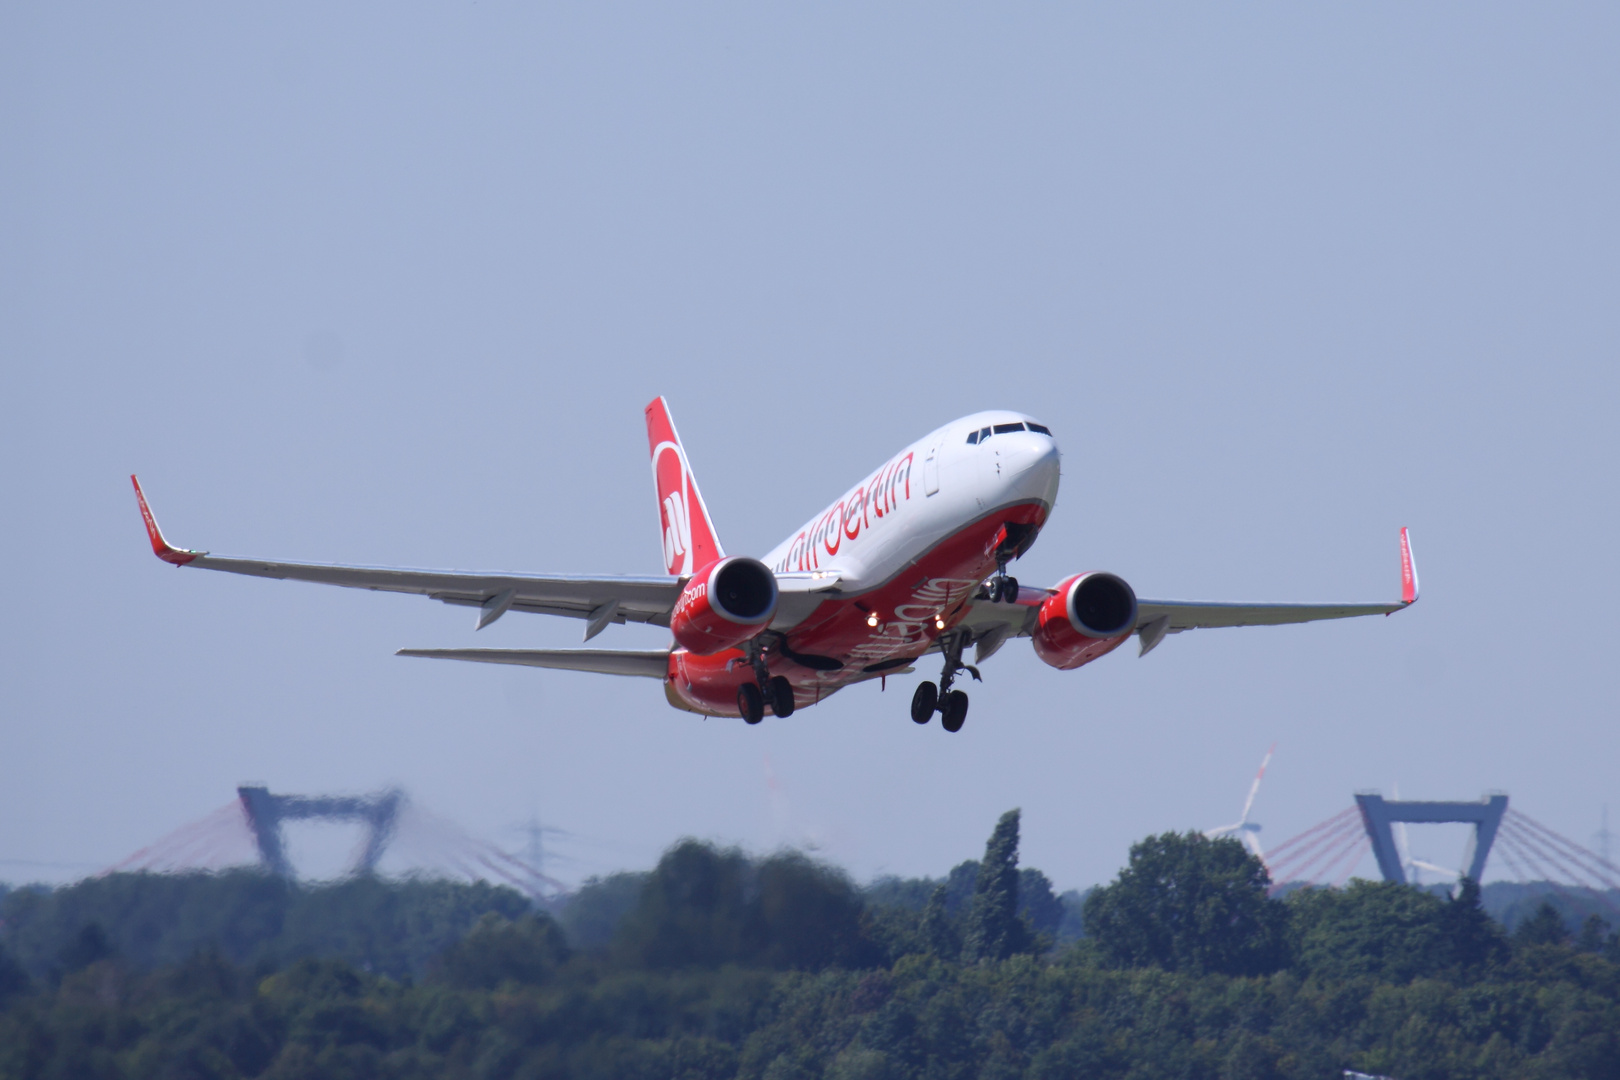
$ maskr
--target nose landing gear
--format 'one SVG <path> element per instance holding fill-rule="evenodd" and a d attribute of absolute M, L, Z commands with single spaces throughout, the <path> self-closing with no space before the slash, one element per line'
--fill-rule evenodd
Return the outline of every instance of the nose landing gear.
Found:
<path fill-rule="evenodd" d="M 994 603 L 1016 603 L 1019 595 L 1019 584 L 1017 579 L 1007 574 L 1007 566 L 1012 556 L 1003 551 L 997 551 L 997 573 L 985 583 L 985 598 Z"/>
<path fill-rule="evenodd" d="M 998 603 L 1002 602 L 1013 603 L 1017 601 L 1019 593 L 1019 584 L 1016 578 L 1005 575 L 1004 568 L 1001 572 L 986 583 L 986 598 L 993 603 Z"/>
<path fill-rule="evenodd" d="M 1022 555 L 1033 543 L 1039 527 L 1033 525 L 1008 522 L 1002 525 L 994 541 L 994 553 L 997 569 L 996 575 L 985 583 L 985 598 L 994 603 L 1004 602 L 1016 604 L 1019 594 L 1019 585 L 1016 578 L 1010 577 L 1007 573 L 1008 564 Z"/>

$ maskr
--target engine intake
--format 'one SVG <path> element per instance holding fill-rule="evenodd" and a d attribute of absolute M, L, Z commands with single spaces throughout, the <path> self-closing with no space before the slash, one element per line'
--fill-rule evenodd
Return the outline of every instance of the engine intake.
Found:
<path fill-rule="evenodd" d="M 760 560 L 744 557 L 728 557 L 693 575 L 679 597 L 671 616 L 670 626 L 677 642 L 693 654 L 709 655 L 737 645 L 756 635 L 774 616 L 779 596 L 775 575 Z"/>
<path fill-rule="evenodd" d="M 1090 572 L 1066 579 L 1040 607 L 1032 639 L 1036 653 L 1047 664 L 1065 670 L 1075 668 L 1110 652 L 1124 642 L 1135 628 L 1137 617 L 1137 600 L 1129 584 L 1116 575 L 1104 572 Z"/>

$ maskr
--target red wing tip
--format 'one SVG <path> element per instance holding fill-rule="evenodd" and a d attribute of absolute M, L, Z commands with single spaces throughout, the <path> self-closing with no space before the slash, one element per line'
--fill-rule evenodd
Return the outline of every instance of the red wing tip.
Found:
<path fill-rule="evenodd" d="M 131 480 L 136 494 L 139 507 L 154 554 L 162 560 L 178 567 L 188 564 L 204 553 L 173 548 L 164 538 L 144 495 L 136 475 L 131 473 Z"/>
<path fill-rule="evenodd" d="M 1417 601 L 1419 594 L 1419 581 L 1411 546 L 1408 527 L 1401 527 L 1400 534 L 1402 586 L 1402 605 L 1409 605 Z"/>

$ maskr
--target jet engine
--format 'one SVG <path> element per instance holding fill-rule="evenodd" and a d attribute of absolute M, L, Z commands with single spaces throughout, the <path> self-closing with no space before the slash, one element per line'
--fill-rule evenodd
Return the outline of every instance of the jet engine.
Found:
<path fill-rule="evenodd" d="M 755 636 L 774 616 L 778 599 L 778 590 L 775 576 L 766 565 L 754 558 L 728 556 L 691 577 L 672 611 L 670 626 L 676 641 L 693 654 L 709 655 L 737 645 Z"/>
<path fill-rule="evenodd" d="M 1034 649 L 1041 660 L 1051 666 L 1065 670 L 1076 668 L 1109 652 L 1124 642 L 1135 629 L 1137 618 L 1137 602 L 1133 589 L 1121 577 L 1105 572 L 1089 572 L 1064 580 L 1039 608 L 1036 628 L 1032 635 Z"/>

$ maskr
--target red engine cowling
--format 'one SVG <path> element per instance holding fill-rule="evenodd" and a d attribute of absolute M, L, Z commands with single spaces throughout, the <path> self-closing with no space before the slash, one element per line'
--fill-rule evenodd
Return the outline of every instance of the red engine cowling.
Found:
<path fill-rule="evenodd" d="M 729 557 L 717 561 L 693 576 L 688 582 L 672 612 L 670 626 L 677 642 L 693 654 L 709 655 L 737 645 L 755 636 L 774 616 L 778 598 L 778 590 L 774 574 L 761 561 L 744 557 Z"/>
<path fill-rule="evenodd" d="M 1035 651 L 1041 660 L 1051 666 L 1066 670 L 1078 667 L 1108 653 L 1124 642 L 1135 628 L 1137 616 L 1137 601 L 1133 590 L 1122 578 L 1106 572 L 1090 572 L 1066 579 L 1039 608 L 1037 627 L 1031 637 Z"/>

